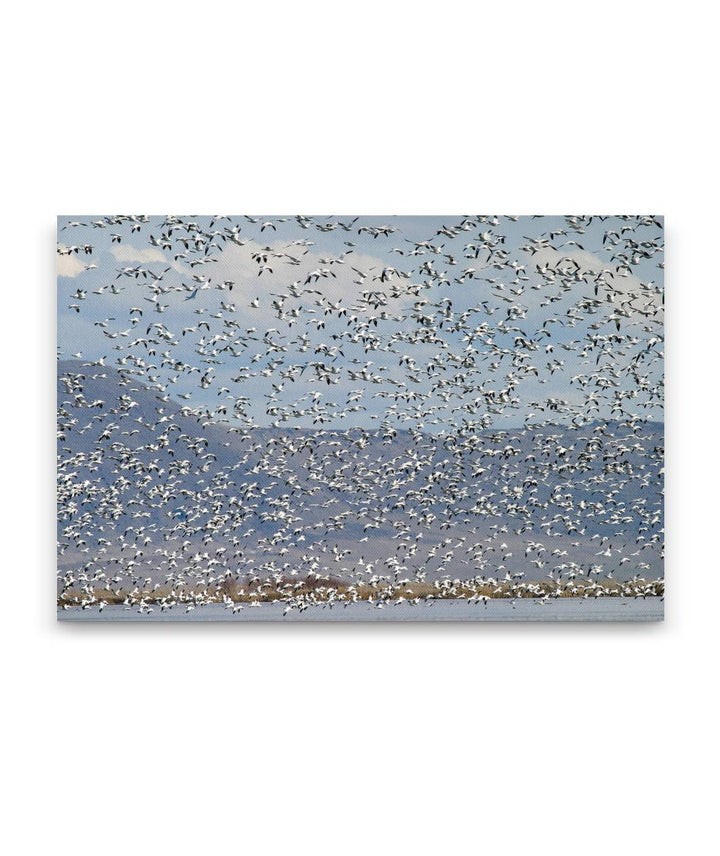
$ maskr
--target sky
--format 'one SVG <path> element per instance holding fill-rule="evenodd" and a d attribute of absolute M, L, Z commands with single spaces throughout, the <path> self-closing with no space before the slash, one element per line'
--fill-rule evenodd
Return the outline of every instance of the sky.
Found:
<path fill-rule="evenodd" d="M 217 419 L 243 426 L 413 428 L 436 432 L 473 424 L 504 428 L 632 415 L 662 421 L 662 219 L 651 217 L 515 217 L 484 215 L 408 216 L 131 216 L 71 215 L 58 218 L 58 357 L 135 371 L 139 379 L 183 406 L 202 409 Z"/>

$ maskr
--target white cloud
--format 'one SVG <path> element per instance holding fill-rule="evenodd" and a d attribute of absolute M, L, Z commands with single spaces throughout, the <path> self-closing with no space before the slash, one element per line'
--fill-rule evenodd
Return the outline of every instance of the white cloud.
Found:
<path fill-rule="evenodd" d="M 112 245 L 111 250 L 117 261 L 124 262 L 137 262 L 144 263 L 158 261 L 156 262 L 168 263 L 168 260 L 160 249 L 153 247 L 137 248 L 129 244 L 121 244 Z"/>
<path fill-rule="evenodd" d="M 243 245 L 227 244 L 218 257 L 218 261 L 195 271 L 212 278 L 213 283 L 225 280 L 232 280 L 237 287 L 232 296 L 243 295 L 242 302 L 259 296 L 264 311 L 271 315 L 269 294 L 280 293 L 294 282 L 299 282 L 302 289 L 319 289 L 325 300 L 340 301 L 349 309 L 365 290 L 391 293 L 392 285 L 401 286 L 420 281 L 416 276 L 411 280 L 394 276 L 384 283 L 379 280 L 381 272 L 390 262 L 401 268 L 401 263 L 355 252 L 346 254 L 343 264 L 329 263 L 328 259 L 335 254 L 328 252 L 318 252 L 280 240 L 263 245 L 250 240 Z M 252 258 L 253 254 L 266 249 L 270 250 L 267 266 L 274 272 L 262 271 L 260 265 Z M 390 312 L 397 312 L 416 298 L 410 296 L 393 300 L 386 308 Z M 305 283 L 314 270 L 332 270 L 332 275 L 321 277 L 317 284 L 314 277 Z M 290 263 L 289 258 L 272 256 L 272 253 L 285 253 L 299 260 L 299 264 Z M 364 280 L 353 267 L 365 274 Z M 254 317 L 261 313 L 256 309 Z"/>
<path fill-rule="evenodd" d="M 170 267 L 177 272 L 184 276 L 188 276 L 192 274 L 192 270 L 178 260 L 168 259 L 160 249 L 153 247 L 138 248 L 128 244 L 118 244 L 112 246 L 110 249 L 118 262 L 132 262 L 145 263 L 160 262 Z"/>
<path fill-rule="evenodd" d="M 549 247 L 543 247 L 532 256 L 533 263 L 539 266 L 547 265 L 551 268 L 568 267 L 567 261 L 562 265 L 563 260 L 569 260 L 577 264 L 580 273 L 596 276 L 604 271 L 610 276 L 609 280 L 615 288 L 625 291 L 639 290 L 640 282 L 637 277 L 631 274 L 622 275 L 618 266 L 609 261 L 604 261 L 598 256 L 585 250 L 577 249 L 556 249 Z"/>
<path fill-rule="evenodd" d="M 57 256 L 57 273 L 58 277 L 74 278 L 85 271 L 86 267 L 75 254 L 69 253 L 59 253 Z"/>
<path fill-rule="evenodd" d="M 650 289 L 634 274 L 610 261 L 605 261 L 598 256 L 583 249 L 556 249 L 549 247 L 543 247 L 532 256 L 532 268 L 528 265 L 528 271 L 533 273 L 535 264 L 541 267 L 547 265 L 550 269 L 568 268 L 568 259 L 578 265 L 578 271 L 581 275 L 591 277 L 602 276 L 602 281 L 614 291 L 618 298 L 616 302 L 623 305 L 625 312 L 630 312 L 626 317 L 636 321 L 646 317 L 644 313 L 650 305 L 654 308 L 658 318 L 662 318 L 663 313 L 660 295 Z M 601 298 L 607 295 L 603 292 Z"/>

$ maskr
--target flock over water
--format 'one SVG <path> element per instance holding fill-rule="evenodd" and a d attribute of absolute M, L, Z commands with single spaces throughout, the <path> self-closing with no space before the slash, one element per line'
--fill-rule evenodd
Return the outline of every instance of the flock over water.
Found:
<path fill-rule="evenodd" d="M 376 615 L 421 616 L 439 602 L 462 601 L 462 617 L 481 617 L 494 600 L 546 608 L 562 599 L 619 598 L 629 619 L 663 596 L 663 221 L 658 216 L 151 216 L 127 215 L 58 218 L 58 617 L 218 617 L 246 618 L 254 608 L 276 618 Z"/>

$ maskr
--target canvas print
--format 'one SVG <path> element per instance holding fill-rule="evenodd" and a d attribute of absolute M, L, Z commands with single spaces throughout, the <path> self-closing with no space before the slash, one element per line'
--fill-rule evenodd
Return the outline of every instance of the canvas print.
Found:
<path fill-rule="evenodd" d="M 656 215 L 570 216 L 91 215 L 58 217 L 57 492 L 57 614 L 61 620 L 112 621 L 317 620 L 617 621 L 661 619 L 663 610 L 663 219 Z"/>

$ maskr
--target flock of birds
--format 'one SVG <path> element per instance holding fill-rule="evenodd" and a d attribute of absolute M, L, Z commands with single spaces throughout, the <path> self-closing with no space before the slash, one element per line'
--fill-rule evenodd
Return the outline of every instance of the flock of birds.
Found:
<path fill-rule="evenodd" d="M 221 604 L 233 612 L 281 601 L 284 614 L 368 604 L 380 609 L 409 604 L 422 607 L 450 597 L 483 607 L 492 598 L 534 598 L 541 606 L 558 597 L 662 596 L 663 506 L 663 224 L 657 216 L 529 217 L 469 216 L 453 218 L 110 216 L 60 219 L 58 225 L 58 607 L 67 610 L 118 606 L 144 614 Z"/>

